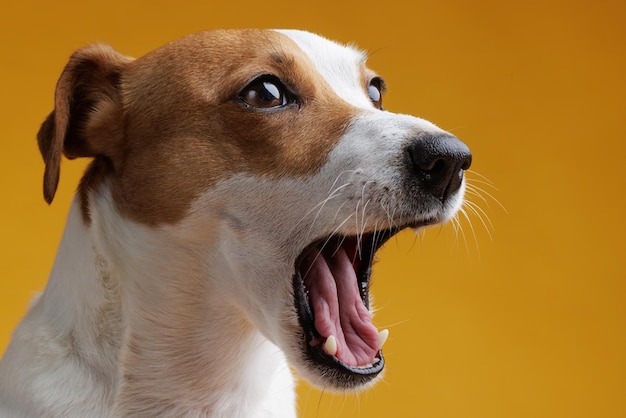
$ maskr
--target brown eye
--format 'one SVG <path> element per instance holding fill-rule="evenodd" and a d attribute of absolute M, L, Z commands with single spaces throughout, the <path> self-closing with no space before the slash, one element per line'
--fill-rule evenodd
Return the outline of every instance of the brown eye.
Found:
<path fill-rule="evenodd" d="M 285 106 L 288 102 L 284 87 L 282 85 L 278 80 L 275 80 L 271 77 L 264 76 L 255 80 L 245 87 L 239 95 L 238 97 L 249 106 L 260 109 L 270 109 Z"/>
<path fill-rule="evenodd" d="M 384 90 L 384 83 L 382 79 L 378 77 L 371 79 L 368 89 L 368 94 L 370 99 L 374 105 L 378 109 L 382 109 L 382 94 Z"/>

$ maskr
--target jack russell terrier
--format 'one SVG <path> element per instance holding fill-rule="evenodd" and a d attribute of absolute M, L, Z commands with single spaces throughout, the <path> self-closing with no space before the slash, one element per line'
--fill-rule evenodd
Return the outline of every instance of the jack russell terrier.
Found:
<path fill-rule="evenodd" d="M 263 30 L 217 31 L 189 35 L 134 60 L 105 45 L 92 45 L 74 53 L 57 83 L 54 110 L 42 124 L 37 140 L 45 162 L 44 197 L 51 203 L 59 180 L 61 156 L 93 158 L 80 183 L 47 287 L 18 327 L 0 365 L 0 417 L 295 417 L 294 382 L 290 366 L 307 380 L 326 389 L 355 390 L 375 383 L 385 366 L 381 348 L 388 332 L 375 329 L 369 308 L 369 278 L 374 255 L 384 242 L 404 228 L 419 228 L 451 220 L 462 203 L 465 186 L 464 173 L 472 163 L 469 149 L 455 137 L 420 118 L 383 111 L 384 80 L 366 66 L 364 53 L 306 32 Z"/>

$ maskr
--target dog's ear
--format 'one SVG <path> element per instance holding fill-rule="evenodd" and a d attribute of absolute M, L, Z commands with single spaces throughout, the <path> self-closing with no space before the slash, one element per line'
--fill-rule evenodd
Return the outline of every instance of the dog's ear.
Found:
<path fill-rule="evenodd" d="M 123 137 L 121 78 L 124 68 L 132 59 L 119 53 L 109 46 L 100 44 L 86 47 L 75 52 L 70 59 L 57 83 L 55 95 L 55 108 L 42 124 L 37 136 L 40 151 L 45 162 L 44 185 L 44 198 L 50 204 L 53 199 L 59 182 L 61 154 L 69 158 L 102 156 L 114 159 L 119 152 Z"/>

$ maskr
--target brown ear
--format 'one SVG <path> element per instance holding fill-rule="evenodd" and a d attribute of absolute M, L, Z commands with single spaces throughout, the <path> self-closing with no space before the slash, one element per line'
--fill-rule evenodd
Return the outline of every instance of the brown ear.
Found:
<path fill-rule="evenodd" d="M 73 54 L 61 75 L 56 87 L 55 98 L 55 108 L 42 124 L 37 136 L 40 151 L 45 162 L 44 185 L 44 199 L 50 204 L 53 199 L 59 182 L 61 154 L 65 154 L 69 158 L 102 156 L 114 158 L 121 145 L 122 137 L 122 120 L 121 77 L 123 69 L 133 59 L 120 54 L 108 45 L 97 44 L 80 49 Z"/>

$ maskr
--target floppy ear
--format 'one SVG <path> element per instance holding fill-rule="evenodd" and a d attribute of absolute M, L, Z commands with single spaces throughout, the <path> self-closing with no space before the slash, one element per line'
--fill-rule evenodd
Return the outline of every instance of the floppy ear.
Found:
<path fill-rule="evenodd" d="M 80 49 L 73 54 L 58 80 L 55 95 L 55 108 L 42 124 L 37 136 L 40 151 L 45 162 L 44 183 L 44 199 L 50 204 L 53 199 L 59 182 L 61 154 L 69 158 L 103 156 L 114 159 L 119 152 L 123 138 L 121 76 L 124 68 L 133 59 L 120 54 L 108 45 L 97 44 Z"/>

